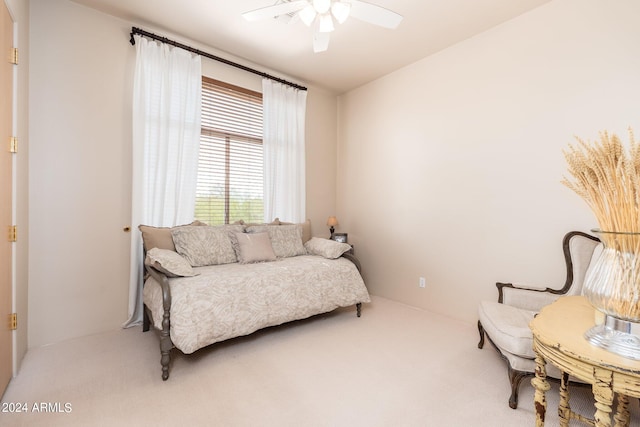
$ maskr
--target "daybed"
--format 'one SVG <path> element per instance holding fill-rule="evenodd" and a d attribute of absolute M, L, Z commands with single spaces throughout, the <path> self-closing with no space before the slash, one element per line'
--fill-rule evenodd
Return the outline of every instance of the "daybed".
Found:
<path fill-rule="evenodd" d="M 285 224 L 278 221 L 272 224 L 207 226 L 200 223 L 170 228 L 141 227 L 145 249 L 145 264 L 148 274 L 143 287 L 144 313 L 143 331 L 148 331 L 152 324 L 159 332 L 163 381 L 168 379 L 172 347 L 188 354 L 213 343 L 249 334 L 263 328 L 305 318 L 355 304 L 359 318 L 362 302 L 369 302 L 370 298 L 360 274 L 359 263 L 352 253 L 350 245 L 316 237 L 311 238 L 309 221 L 303 224 Z"/>

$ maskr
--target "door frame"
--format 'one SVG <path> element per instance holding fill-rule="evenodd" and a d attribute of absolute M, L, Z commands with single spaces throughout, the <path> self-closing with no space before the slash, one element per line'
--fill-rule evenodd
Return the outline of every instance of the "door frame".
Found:
<path fill-rule="evenodd" d="M 9 224 L 1 223 L 0 227 L 5 228 L 15 225 L 16 213 L 16 155 L 9 151 L 8 143 L 9 136 L 16 136 L 16 100 L 17 84 L 16 66 L 12 64 L 9 58 L 11 49 L 16 47 L 17 29 L 15 17 L 6 1 L 3 1 L 2 19 L 3 24 L 9 23 L 8 28 L 2 28 L 3 45 L 1 49 L 5 50 L 2 67 L 9 65 L 10 71 L 2 78 L 7 80 L 1 82 L 3 88 L 10 86 L 8 97 L 9 104 L 7 109 L 1 111 L 9 117 L 2 117 L 3 122 L 7 123 L 6 135 L 2 135 L 4 156 L 8 154 L 9 158 L 10 175 L 8 177 L 8 182 L 2 184 L 8 192 L 9 206 L 8 218 Z M 2 378 L 0 384 L 0 396 L 2 396 L 17 370 L 16 331 L 9 329 L 8 333 L 9 349 L 8 355 L 9 361 L 2 361 L 10 366 L 2 366 Z M 8 289 L 2 290 L 8 292 L 9 300 L 7 306 L 3 305 L 2 312 L 8 305 L 9 313 L 0 313 L 4 316 L 15 312 L 16 303 L 15 299 L 16 291 L 16 244 L 9 241 L 9 248 L 8 253 L 9 259 L 7 264 L 9 269 L 8 276 Z M 9 328 L 9 319 L 4 318 L 2 323 L 4 328 Z M 3 244 L 7 243 L 8 238 L 7 233 L 2 233 Z"/>

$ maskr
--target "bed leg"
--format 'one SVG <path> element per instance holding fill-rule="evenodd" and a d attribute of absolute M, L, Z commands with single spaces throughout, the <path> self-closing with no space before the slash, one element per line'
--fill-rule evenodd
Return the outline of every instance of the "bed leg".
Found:
<path fill-rule="evenodd" d="M 161 358 L 162 374 L 162 378 L 165 382 L 169 376 L 169 367 L 171 359 L 170 354 L 171 349 L 173 348 L 173 344 L 170 337 L 169 320 L 169 315 L 168 311 L 165 311 L 162 324 L 164 328 L 160 332 L 160 344 Z"/>
<path fill-rule="evenodd" d="M 162 351 L 161 349 L 161 357 L 162 373 L 162 377 L 163 381 L 166 381 L 169 377 L 170 352 L 171 351 Z"/>
<path fill-rule="evenodd" d="M 169 367 L 171 359 L 170 352 L 172 348 L 172 343 L 169 337 L 165 337 L 161 336 L 160 339 L 161 361 L 162 371 L 162 379 L 166 381 L 169 376 Z"/>
<path fill-rule="evenodd" d="M 144 332 L 148 332 L 150 328 L 150 321 L 146 306 L 143 305 L 143 326 L 142 331 Z"/>
<path fill-rule="evenodd" d="M 361 311 L 362 303 L 357 303 L 356 305 L 357 313 L 357 317 L 361 317 Z"/>

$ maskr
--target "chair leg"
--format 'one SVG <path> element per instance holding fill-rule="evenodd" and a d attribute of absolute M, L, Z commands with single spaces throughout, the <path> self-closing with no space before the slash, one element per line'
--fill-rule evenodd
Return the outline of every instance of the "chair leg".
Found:
<path fill-rule="evenodd" d="M 480 336 L 480 340 L 478 344 L 478 348 L 481 349 L 482 349 L 484 345 L 484 341 L 485 337 L 484 329 L 480 321 L 478 320 L 477 324 Z"/>
<path fill-rule="evenodd" d="M 498 353 L 507 364 L 509 381 L 511 385 L 511 394 L 509 400 L 509 407 L 513 409 L 517 409 L 519 388 L 522 380 L 528 377 L 534 377 L 534 373 L 519 371 L 514 369 L 510 366 L 509 361 L 502 353 L 491 339 L 492 338 L 487 336 L 485 331 L 480 321 L 478 321 L 477 324 L 480 336 L 480 340 L 477 347 L 482 350 L 486 336 Z"/>
<path fill-rule="evenodd" d="M 519 387 L 523 379 L 534 376 L 534 374 L 513 369 L 508 365 L 508 374 L 511 385 L 511 395 L 509 399 L 509 406 L 513 409 L 517 409 L 518 403 L 518 399 Z"/>

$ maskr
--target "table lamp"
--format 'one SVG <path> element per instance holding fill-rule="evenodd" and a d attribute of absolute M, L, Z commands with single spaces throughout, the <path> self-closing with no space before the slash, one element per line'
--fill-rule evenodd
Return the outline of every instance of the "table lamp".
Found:
<path fill-rule="evenodd" d="M 330 231 L 331 235 L 330 238 L 333 238 L 335 227 L 339 225 L 337 218 L 334 216 L 330 216 L 327 221 L 327 226 L 329 226 Z"/>

